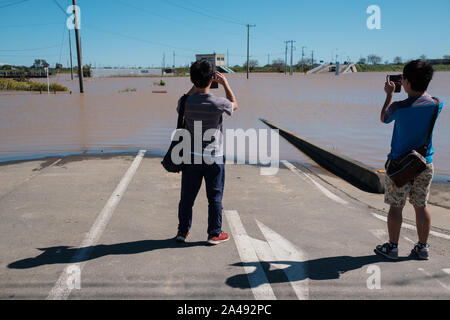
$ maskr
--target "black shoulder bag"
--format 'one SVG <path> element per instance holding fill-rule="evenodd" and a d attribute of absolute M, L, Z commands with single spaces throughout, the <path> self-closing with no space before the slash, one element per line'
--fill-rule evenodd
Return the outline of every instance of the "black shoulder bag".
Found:
<path fill-rule="evenodd" d="M 169 172 L 174 173 L 178 173 L 183 170 L 183 169 L 185 165 L 184 163 L 177 164 L 173 163 L 172 158 L 172 151 L 175 146 L 182 141 L 172 141 L 170 146 L 168 150 L 161 163 L 164 168 Z M 185 118 L 184 120 L 185 106 L 186 100 L 189 96 L 185 94 L 181 99 L 180 102 L 180 106 L 178 116 L 177 126 L 177 130 L 180 129 L 184 129 L 185 127 Z"/>
<path fill-rule="evenodd" d="M 390 179 L 394 182 L 396 186 L 400 188 L 412 181 L 426 169 L 427 163 L 425 158 L 431 141 L 432 134 L 439 111 L 439 101 L 437 101 L 436 107 L 425 144 L 417 150 L 413 150 L 398 159 L 392 160 L 388 160 L 386 163 L 386 172 Z"/>

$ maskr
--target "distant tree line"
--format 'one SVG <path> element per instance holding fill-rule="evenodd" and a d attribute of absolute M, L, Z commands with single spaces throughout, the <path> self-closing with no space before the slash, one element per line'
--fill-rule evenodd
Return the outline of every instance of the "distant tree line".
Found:
<path fill-rule="evenodd" d="M 37 71 L 42 70 L 45 68 L 49 68 L 51 75 L 54 70 L 58 71 L 56 72 L 67 71 L 71 68 L 64 68 L 61 63 L 56 63 L 54 68 L 50 67 L 50 64 L 44 59 L 35 59 L 33 64 L 29 67 L 25 66 L 7 65 L 9 64 L 4 65 L 0 65 L 0 71 L 3 73 L 7 72 L 22 73 L 26 76 L 26 73 L 33 73 Z M 83 73 L 85 77 L 91 77 L 91 65 L 83 65 Z M 77 67 L 78 66 L 74 66 L 74 72 L 76 73 Z"/>
<path fill-rule="evenodd" d="M 383 60 L 382 57 L 375 54 L 370 54 L 366 58 L 362 57 L 357 63 L 362 65 L 366 64 L 375 65 L 381 65 Z M 432 64 L 450 64 L 450 55 L 444 55 L 442 59 L 428 59 L 426 55 L 421 55 L 418 59 L 426 60 Z M 403 60 L 401 56 L 397 56 L 393 59 L 392 63 L 387 60 L 383 63 L 385 64 L 391 64 L 400 65 L 409 61 Z"/>

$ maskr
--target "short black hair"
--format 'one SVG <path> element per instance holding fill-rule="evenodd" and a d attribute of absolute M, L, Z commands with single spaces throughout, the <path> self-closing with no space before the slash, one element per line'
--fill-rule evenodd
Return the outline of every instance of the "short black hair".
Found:
<path fill-rule="evenodd" d="M 214 74 L 213 66 L 212 65 L 209 61 L 205 60 L 201 60 L 193 63 L 190 68 L 190 76 L 191 80 L 195 86 L 195 87 L 200 88 L 206 88 L 209 84 L 210 81 Z"/>
<path fill-rule="evenodd" d="M 406 64 L 403 71 L 403 77 L 409 81 L 411 85 L 411 89 L 415 91 L 422 92 L 426 91 L 432 78 L 433 78 L 434 70 L 431 64 L 428 63 L 424 60 L 413 60 Z"/>

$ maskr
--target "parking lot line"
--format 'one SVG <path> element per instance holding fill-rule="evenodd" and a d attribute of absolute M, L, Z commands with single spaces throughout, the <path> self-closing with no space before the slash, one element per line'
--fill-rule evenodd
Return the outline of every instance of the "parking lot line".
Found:
<path fill-rule="evenodd" d="M 145 154 L 146 150 L 140 150 L 138 154 L 112 194 L 97 218 L 86 237 L 82 242 L 72 258 L 71 264 L 66 267 L 50 292 L 47 298 L 49 300 L 66 300 L 69 296 L 72 290 L 76 287 L 76 283 L 81 280 L 73 277 L 81 277 L 81 272 L 91 252 L 93 247 L 99 240 L 114 212 L 136 172 Z"/>

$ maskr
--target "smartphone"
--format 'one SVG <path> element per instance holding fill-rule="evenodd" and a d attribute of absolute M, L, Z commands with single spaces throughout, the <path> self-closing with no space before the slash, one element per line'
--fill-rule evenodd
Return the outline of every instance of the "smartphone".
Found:
<path fill-rule="evenodd" d="M 218 89 L 219 87 L 219 85 L 217 81 L 216 82 L 217 78 L 216 73 L 217 70 L 215 65 L 213 65 L 213 70 L 214 74 L 213 77 L 213 81 L 210 88 L 213 89 Z"/>
<path fill-rule="evenodd" d="M 402 75 L 390 75 L 389 77 L 390 81 L 391 81 L 395 83 L 395 92 L 397 93 L 401 92 L 401 90 L 402 84 L 401 86 L 402 79 Z"/>

